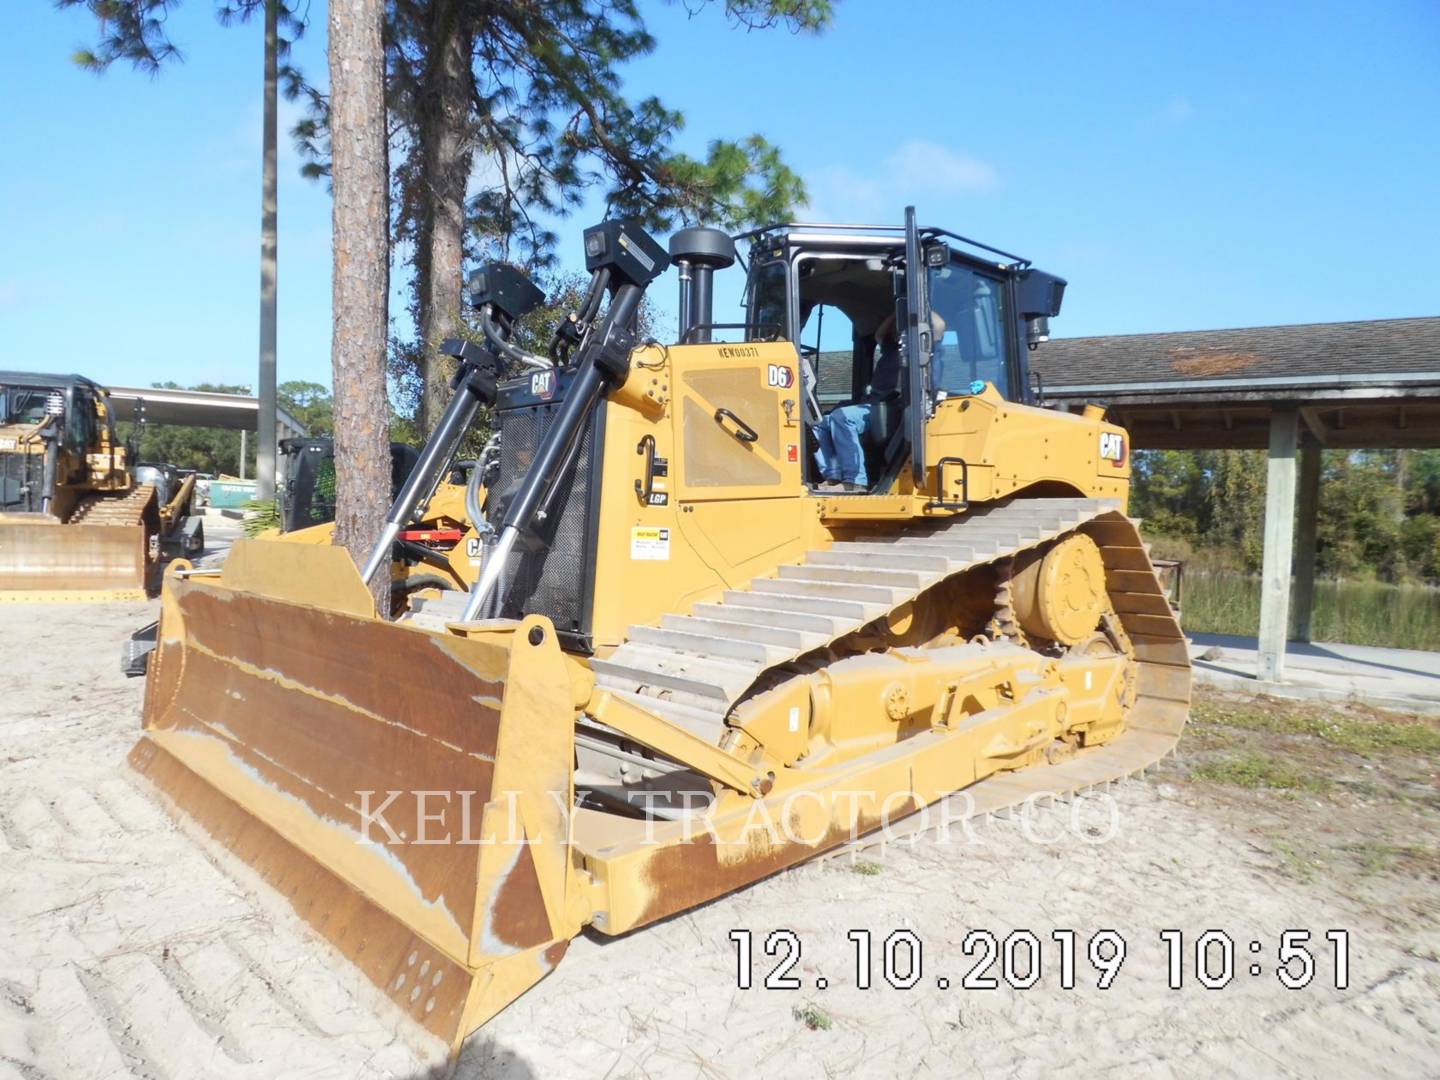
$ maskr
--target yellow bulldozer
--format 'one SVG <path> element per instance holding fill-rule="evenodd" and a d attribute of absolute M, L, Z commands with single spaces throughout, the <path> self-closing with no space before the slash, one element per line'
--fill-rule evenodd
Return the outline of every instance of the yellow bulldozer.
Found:
<path fill-rule="evenodd" d="M 1171 750 L 1188 715 L 1191 673 L 1184 639 L 1125 506 L 1130 474 L 1128 437 L 1095 406 L 1078 415 L 1043 409 L 1030 380 L 1029 350 L 1046 340 L 1066 283 L 1015 256 L 918 222 L 910 209 L 902 227 L 777 225 L 735 238 L 713 229 L 684 229 L 664 248 L 632 223 L 608 221 L 584 234 L 591 289 L 544 356 L 519 349 L 510 328 L 539 295 L 518 273 L 491 265 L 470 282 L 485 344 L 459 347 L 455 396 L 390 512 L 383 539 L 360 568 L 341 547 L 241 541 L 218 573 L 173 565 L 166 575 L 158 646 L 148 673 L 143 734 L 129 758 L 179 808 L 249 863 L 407 1015 L 454 1046 L 556 966 L 582 928 L 617 936 L 933 810 L 977 814 L 1139 773 Z M 378 616 L 365 581 L 396 561 L 396 540 L 426 520 L 427 502 L 482 404 L 499 420 L 498 455 L 463 523 L 464 582 L 414 593 L 397 619 Z M 682 283 L 678 342 L 639 340 L 635 315 L 644 290 L 673 263 Z M 713 274 L 735 263 L 737 238 L 750 246 L 742 323 L 712 321 Z M 867 480 L 826 482 L 839 421 L 852 423 Z M 898 385 L 882 386 L 881 363 L 899 363 Z"/>
<path fill-rule="evenodd" d="M 135 465 L 133 451 L 118 440 L 108 391 L 81 376 L 0 372 L 0 600 L 145 599 L 149 574 L 166 545 L 184 554 L 197 554 L 204 542 L 199 518 L 190 516 L 195 478 L 167 465 Z"/>

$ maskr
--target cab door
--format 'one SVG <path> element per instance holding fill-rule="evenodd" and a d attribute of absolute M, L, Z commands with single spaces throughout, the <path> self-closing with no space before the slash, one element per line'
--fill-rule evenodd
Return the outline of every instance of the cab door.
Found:
<path fill-rule="evenodd" d="M 905 212 L 905 269 L 903 295 L 908 395 L 905 423 L 911 451 L 913 481 L 917 491 L 924 491 L 928 485 L 925 429 L 931 403 L 930 368 L 934 346 L 927 291 L 928 280 L 914 207 L 908 206 Z"/>

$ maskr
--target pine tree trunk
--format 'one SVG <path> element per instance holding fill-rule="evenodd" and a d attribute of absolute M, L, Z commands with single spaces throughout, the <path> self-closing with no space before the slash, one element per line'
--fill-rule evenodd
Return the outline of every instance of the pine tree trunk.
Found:
<path fill-rule="evenodd" d="M 332 367 L 334 387 L 335 459 L 337 479 L 336 542 L 348 548 L 357 565 L 363 565 L 379 536 L 390 500 L 389 420 L 386 381 L 388 270 L 388 167 L 384 95 L 383 0 L 348 0 L 328 5 L 333 201 L 333 308 Z M 380 572 L 372 586 L 381 616 L 388 614 L 389 574 Z"/>
<path fill-rule="evenodd" d="M 448 401 L 455 361 L 439 353 L 439 345 L 457 333 L 463 270 L 466 191 L 474 153 L 469 120 L 473 87 L 472 53 L 475 33 L 456 2 L 437 0 L 431 4 L 428 27 L 430 40 L 420 102 L 421 190 L 426 192 L 419 230 L 417 257 L 417 320 L 422 346 L 423 388 L 419 419 L 421 435 L 426 437 Z"/>
<path fill-rule="evenodd" d="M 278 57 L 279 51 L 278 24 L 282 0 L 265 0 L 262 171 L 261 297 L 259 346 L 256 499 L 267 502 L 275 496 L 278 229 L 277 200 Z"/>

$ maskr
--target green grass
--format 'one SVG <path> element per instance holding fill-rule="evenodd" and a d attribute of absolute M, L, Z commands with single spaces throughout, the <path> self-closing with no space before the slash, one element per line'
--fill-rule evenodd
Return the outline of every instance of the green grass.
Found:
<path fill-rule="evenodd" d="M 1389 872 L 1406 865 L 1427 869 L 1433 874 L 1440 863 L 1435 850 L 1419 845 L 1366 842 L 1346 845 L 1341 849 L 1350 853 L 1357 859 L 1362 872 L 1369 874 Z"/>
<path fill-rule="evenodd" d="M 252 500 L 244 504 L 246 515 L 242 525 L 245 535 L 252 538 L 269 529 L 278 528 L 280 524 L 280 509 L 277 501 L 264 501 Z"/>
<path fill-rule="evenodd" d="M 1315 877 L 1315 866 L 1313 862 L 1295 849 L 1293 845 L 1283 841 L 1277 841 L 1274 845 L 1275 852 L 1281 859 L 1286 870 L 1303 883 L 1311 883 Z"/>
<path fill-rule="evenodd" d="M 1317 582 L 1311 636 L 1313 640 L 1397 648 L 1440 651 L 1440 588 L 1418 585 L 1396 585 L 1367 581 L 1321 581 Z M 1191 632 L 1255 635 L 1259 626 L 1260 582 L 1256 577 L 1236 572 L 1191 570 L 1184 575 L 1182 601 L 1184 627 Z"/>
<path fill-rule="evenodd" d="M 1213 725 L 1280 734 L 1306 735 L 1347 750 L 1362 754 L 1378 750 L 1395 749 L 1430 755 L 1440 755 L 1440 727 L 1423 721 L 1403 722 L 1376 720 L 1319 707 L 1297 708 L 1271 703 L 1236 702 L 1219 698 L 1196 700 L 1191 716 L 1198 725 Z"/>
<path fill-rule="evenodd" d="M 828 1030 L 832 1027 L 833 1021 L 829 1014 L 815 1003 L 806 1003 L 805 1005 L 792 1008 L 792 1016 L 803 1023 L 811 1030 Z"/>
<path fill-rule="evenodd" d="M 1261 789 L 1320 792 L 1329 788 L 1330 782 L 1309 772 L 1288 766 L 1274 757 L 1253 751 L 1247 751 L 1239 754 L 1226 754 L 1198 764 L 1192 772 L 1196 778 L 1205 781 L 1250 789 Z"/>
<path fill-rule="evenodd" d="M 851 870 L 856 873 L 865 876 L 877 876 L 881 874 L 883 869 L 879 864 L 868 861 L 859 861 L 851 865 Z"/>

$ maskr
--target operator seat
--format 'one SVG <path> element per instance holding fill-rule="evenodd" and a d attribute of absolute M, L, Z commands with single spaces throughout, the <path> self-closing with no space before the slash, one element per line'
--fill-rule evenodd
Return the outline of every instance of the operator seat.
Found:
<path fill-rule="evenodd" d="M 906 448 L 904 416 L 908 399 L 907 374 L 902 370 L 898 388 L 883 398 L 874 399 L 868 416 L 864 438 L 868 472 L 878 483 L 888 483 Z"/>

